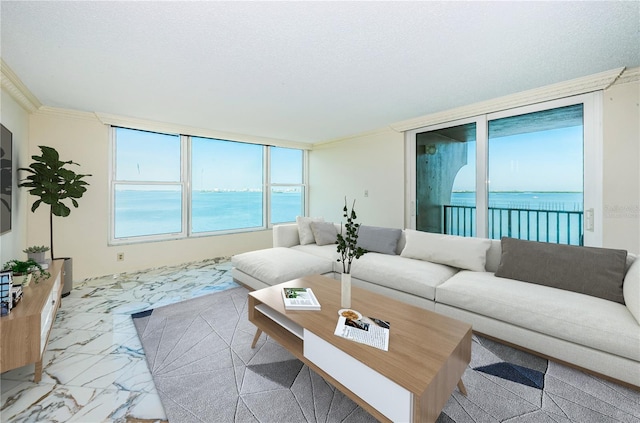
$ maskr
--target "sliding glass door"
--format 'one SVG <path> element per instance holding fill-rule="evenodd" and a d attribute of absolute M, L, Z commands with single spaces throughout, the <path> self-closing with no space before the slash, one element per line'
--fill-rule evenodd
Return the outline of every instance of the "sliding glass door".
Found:
<path fill-rule="evenodd" d="M 499 239 L 503 236 L 529 240 L 578 245 L 583 245 L 583 177 L 584 173 L 583 158 L 583 104 L 568 106 L 501 118 L 491 119 L 488 123 L 488 214 L 489 238 Z"/>
<path fill-rule="evenodd" d="M 468 236 L 475 236 L 475 206 L 476 200 L 475 179 L 476 157 L 476 122 L 464 124 L 421 132 L 416 135 L 416 229 L 427 232 L 438 233 L 449 233 L 452 227 Z M 449 207 L 457 203 L 460 207 L 453 212 Z"/>
<path fill-rule="evenodd" d="M 601 176 L 602 168 L 598 135 L 597 100 L 591 94 L 574 97 L 422 128 L 407 133 L 408 156 L 410 160 L 409 227 L 428 232 L 499 239 L 504 236 L 522 239 L 576 245 L 601 245 L 601 225 L 594 225 L 594 211 L 601 210 Z"/>

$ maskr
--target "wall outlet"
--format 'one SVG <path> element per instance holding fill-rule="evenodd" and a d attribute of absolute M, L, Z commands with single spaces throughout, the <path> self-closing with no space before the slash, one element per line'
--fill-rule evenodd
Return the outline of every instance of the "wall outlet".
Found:
<path fill-rule="evenodd" d="M 124 253 L 122 252 L 118 253 L 117 254 L 117 261 L 124 261 Z"/>

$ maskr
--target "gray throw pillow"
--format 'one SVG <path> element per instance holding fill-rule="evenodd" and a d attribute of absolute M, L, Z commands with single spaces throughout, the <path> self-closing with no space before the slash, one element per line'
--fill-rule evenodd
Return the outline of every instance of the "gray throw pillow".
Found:
<path fill-rule="evenodd" d="M 392 255 L 396 255 L 397 245 L 401 235 L 402 231 L 398 229 L 379 227 L 361 225 L 358 233 L 357 246 L 371 252 L 375 252 Z"/>
<path fill-rule="evenodd" d="M 331 244 L 335 244 L 337 240 L 337 230 L 334 224 L 330 222 L 311 222 L 310 225 L 315 239 L 315 243 L 320 246 L 325 245 Z"/>
<path fill-rule="evenodd" d="M 557 288 L 589 295 L 624 304 L 623 289 L 627 251 L 623 250 L 589 247 L 574 246 L 522 240 L 504 237 L 501 240 L 502 251 L 501 262 L 494 275 L 499 277 L 508 278 Z"/>

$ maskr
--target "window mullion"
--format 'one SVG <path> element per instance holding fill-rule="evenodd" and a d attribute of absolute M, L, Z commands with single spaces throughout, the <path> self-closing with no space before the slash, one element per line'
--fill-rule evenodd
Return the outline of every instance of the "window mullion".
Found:
<path fill-rule="evenodd" d="M 271 147 L 267 146 L 263 146 L 263 167 L 264 171 L 263 176 L 263 227 L 268 228 L 272 226 L 271 221 L 271 193 Z"/>
<path fill-rule="evenodd" d="M 476 123 L 476 217 L 476 237 L 489 238 L 488 231 L 488 189 L 489 185 L 488 174 L 488 123 L 486 115 L 479 117 Z"/>
<path fill-rule="evenodd" d="M 191 236 L 191 206 L 192 196 L 191 189 L 192 185 L 191 180 L 191 137 L 185 135 L 181 135 L 181 170 L 182 200 L 182 234 L 185 236 Z"/>

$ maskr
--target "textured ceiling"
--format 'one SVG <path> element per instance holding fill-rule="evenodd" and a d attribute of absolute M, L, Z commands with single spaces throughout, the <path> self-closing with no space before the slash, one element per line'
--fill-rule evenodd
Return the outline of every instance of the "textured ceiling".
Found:
<path fill-rule="evenodd" d="M 376 129 L 399 121 L 624 66 L 640 67 L 640 2 L 212 2 L 91 2 L 1 1 L 1 57 L 43 105 L 94 112 L 102 112 L 209 129 L 311 143 Z"/>

